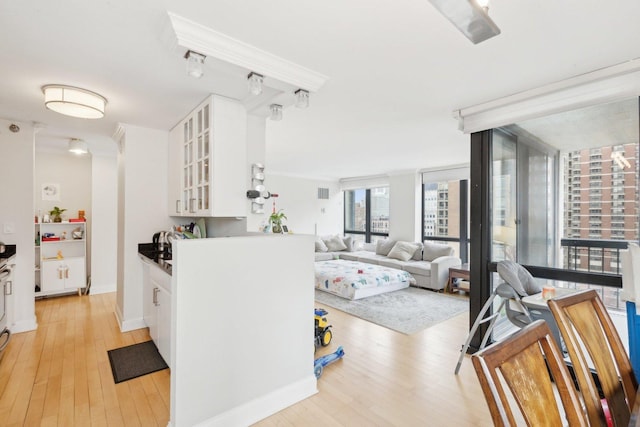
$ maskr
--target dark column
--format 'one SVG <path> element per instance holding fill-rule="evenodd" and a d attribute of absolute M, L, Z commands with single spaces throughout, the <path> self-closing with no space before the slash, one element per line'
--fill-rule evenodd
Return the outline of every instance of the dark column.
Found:
<path fill-rule="evenodd" d="M 489 266 L 491 259 L 491 169 L 492 131 L 488 130 L 471 134 L 470 163 L 471 192 L 470 203 L 470 231 L 471 247 L 469 260 L 470 264 L 470 305 L 469 330 L 491 293 L 491 284 Z M 477 351 L 489 324 L 485 323 L 479 327 L 469 347 L 469 352 Z"/>

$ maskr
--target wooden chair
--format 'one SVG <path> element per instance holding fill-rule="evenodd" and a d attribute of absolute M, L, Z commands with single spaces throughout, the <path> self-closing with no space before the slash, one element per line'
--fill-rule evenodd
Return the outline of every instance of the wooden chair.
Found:
<path fill-rule="evenodd" d="M 628 356 L 612 321 L 596 291 L 589 290 L 549 300 L 549 307 L 556 321 L 571 360 L 591 425 L 607 426 L 600 396 L 588 363 L 590 358 L 596 371 L 614 426 L 627 426 L 636 396 L 637 382 Z"/>
<path fill-rule="evenodd" d="M 548 325 L 544 320 L 537 320 L 526 326 L 504 341 L 496 343 L 473 355 L 472 360 L 490 410 L 493 421 L 495 426 L 514 426 L 518 425 L 510 404 L 510 399 L 504 387 L 505 383 L 511 396 L 517 403 L 519 410 L 527 425 L 532 426 L 587 426 L 588 424 L 576 390 L 557 344 L 553 338 Z M 557 400 L 553 389 L 556 388 L 561 400 L 561 404 Z"/>

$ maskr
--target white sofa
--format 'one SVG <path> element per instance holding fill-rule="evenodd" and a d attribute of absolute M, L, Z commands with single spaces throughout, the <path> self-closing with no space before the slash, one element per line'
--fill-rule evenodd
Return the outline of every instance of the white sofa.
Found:
<path fill-rule="evenodd" d="M 321 261 L 335 259 L 343 259 L 370 263 L 400 269 L 408 272 L 416 279 L 416 286 L 437 291 L 444 290 L 447 284 L 449 268 L 461 265 L 461 258 L 454 256 L 454 248 L 444 244 L 436 243 L 427 241 L 423 243 L 397 241 L 393 240 L 382 240 L 374 244 L 366 244 L 360 249 L 354 250 L 350 237 L 340 237 L 344 245 L 332 245 L 326 243 L 332 239 L 336 244 L 336 235 L 316 239 L 316 246 L 315 261 Z M 398 253 L 394 248 L 398 242 L 405 249 L 411 245 L 416 248 L 414 253 L 407 259 L 407 251 Z M 319 241 L 325 243 L 324 247 Z"/>

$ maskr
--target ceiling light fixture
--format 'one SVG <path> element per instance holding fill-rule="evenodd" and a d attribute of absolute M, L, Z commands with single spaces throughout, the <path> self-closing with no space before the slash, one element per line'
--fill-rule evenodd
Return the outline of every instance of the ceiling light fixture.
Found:
<path fill-rule="evenodd" d="M 270 119 L 274 121 L 278 121 L 282 120 L 283 114 L 282 109 L 283 109 L 282 105 L 276 104 L 271 104 L 270 107 Z"/>
<path fill-rule="evenodd" d="M 620 168 L 621 169 L 627 168 L 631 168 L 631 166 L 628 160 L 624 157 L 624 153 L 620 152 L 612 152 L 611 155 L 611 159 L 616 162 L 616 163 Z"/>
<path fill-rule="evenodd" d="M 471 41 L 476 44 L 500 34 L 500 30 L 487 14 L 488 10 L 488 0 L 429 0 L 434 7 L 452 23 Z"/>
<path fill-rule="evenodd" d="M 296 100 L 295 101 L 295 105 L 297 108 L 301 108 L 303 109 L 308 107 L 309 105 L 309 92 L 303 89 L 299 89 L 294 92 Z"/>
<path fill-rule="evenodd" d="M 85 141 L 78 139 L 74 138 L 69 141 L 68 147 L 68 151 L 75 154 L 80 155 L 86 154 L 89 152 L 87 143 Z"/>
<path fill-rule="evenodd" d="M 262 88 L 264 76 L 254 72 L 252 72 L 247 76 L 248 88 L 249 92 L 254 95 L 259 95 L 262 93 L 263 87 Z"/>
<path fill-rule="evenodd" d="M 489 0 L 476 0 L 476 3 L 482 8 L 485 13 L 488 13 L 489 5 Z"/>
<path fill-rule="evenodd" d="M 62 85 L 46 85 L 42 87 L 45 98 L 45 107 L 58 113 L 78 118 L 97 119 L 104 117 L 105 108 L 107 101 L 104 97 L 96 93 L 83 89 L 75 87 Z"/>
<path fill-rule="evenodd" d="M 196 52 L 189 50 L 185 53 L 185 57 L 187 60 L 187 74 L 195 78 L 200 78 L 204 74 L 203 67 L 204 61 L 206 56 Z"/>

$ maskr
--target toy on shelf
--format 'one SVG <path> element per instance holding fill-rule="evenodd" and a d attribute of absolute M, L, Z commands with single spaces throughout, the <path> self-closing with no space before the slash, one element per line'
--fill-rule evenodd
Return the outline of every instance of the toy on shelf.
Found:
<path fill-rule="evenodd" d="M 331 325 L 328 325 L 328 322 L 325 316 L 329 313 L 321 308 L 314 308 L 315 326 L 315 337 L 314 344 L 316 349 L 321 346 L 325 347 L 329 345 L 332 338 Z"/>
<path fill-rule="evenodd" d="M 322 374 L 325 367 L 330 364 L 340 359 L 344 356 L 344 351 L 342 346 L 339 346 L 335 352 L 324 356 L 320 357 L 314 361 L 314 374 L 318 380 Z"/>

